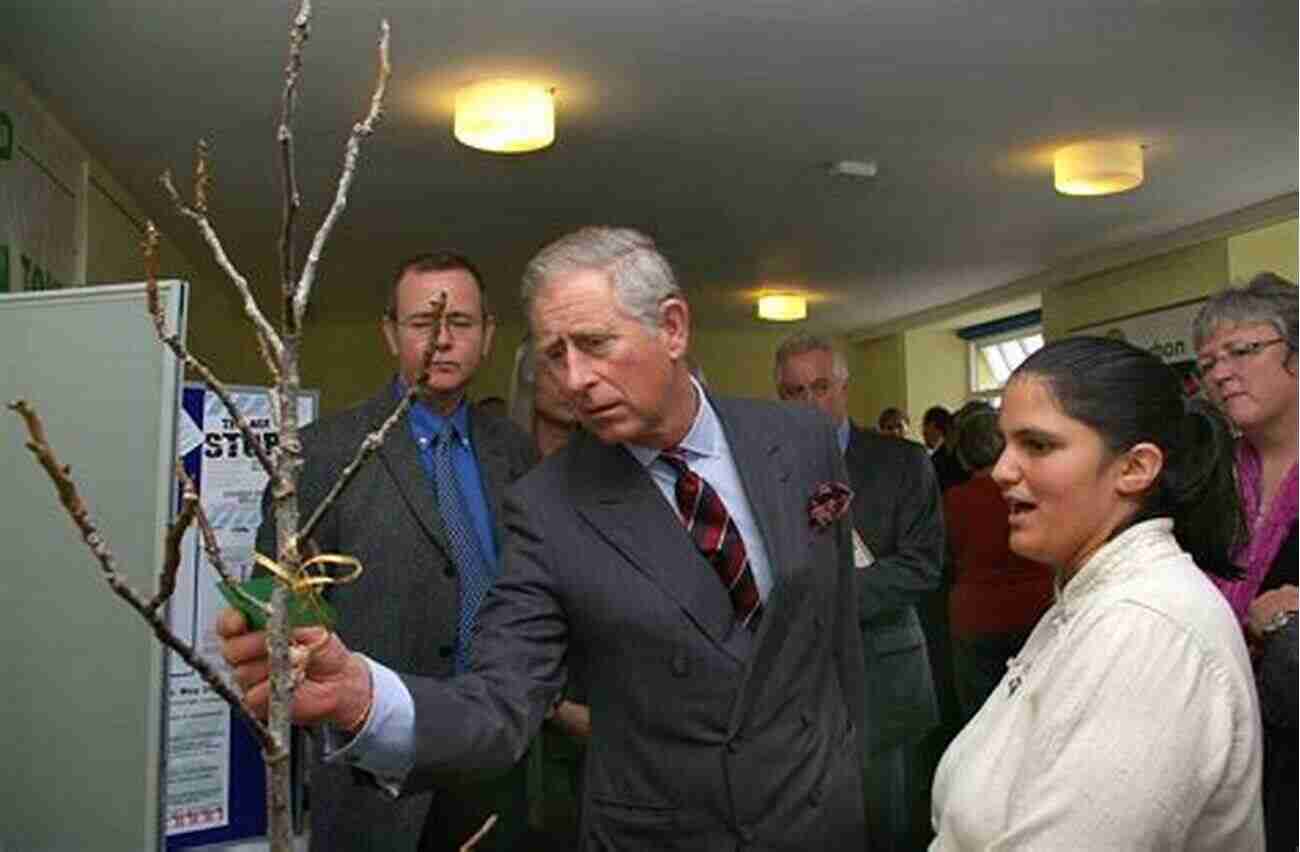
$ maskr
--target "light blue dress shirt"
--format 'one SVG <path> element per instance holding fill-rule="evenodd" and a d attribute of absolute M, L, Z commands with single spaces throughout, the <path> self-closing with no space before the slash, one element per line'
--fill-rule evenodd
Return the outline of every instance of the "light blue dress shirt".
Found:
<path fill-rule="evenodd" d="M 358 735 L 346 744 L 326 725 L 326 762 L 345 762 L 371 773 L 386 790 L 395 795 L 414 763 L 414 701 L 400 677 L 379 663 L 363 656 L 370 669 L 374 701 L 370 716 Z M 757 528 L 752 507 L 745 493 L 720 421 L 699 384 L 692 378 L 698 406 L 696 416 L 686 436 L 679 444 L 686 452 L 688 463 L 697 474 L 708 481 L 722 499 L 741 534 L 761 598 L 767 601 L 773 584 L 773 576 L 765 544 Z M 625 448 L 645 467 L 665 499 L 676 513 L 675 484 L 677 475 L 667 464 L 657 461 L 660 451 L 653 448 L 624 444 Z"/>
<path fill-rule="evenodd" d="M 699 404 L 697 413 L 690 429 L 678 446 L 685 451 L 686 460 L 692 471 L 709 483 L 721 498 L 741 536 L 762 601 L 767 602 L 773 583 L 773 576 L 764 542 L 756 524 L 752 508 L 745 492 L 720 420 L 698 383 L 692 378 Z M 660 453 L 658 449 L 629 444 L 625 444 L 626 449 L 645 467 L 662 494 L 676 514 L 677 510 L 675 491 L 677 475 L 675 470 L 659 459 Z"/>

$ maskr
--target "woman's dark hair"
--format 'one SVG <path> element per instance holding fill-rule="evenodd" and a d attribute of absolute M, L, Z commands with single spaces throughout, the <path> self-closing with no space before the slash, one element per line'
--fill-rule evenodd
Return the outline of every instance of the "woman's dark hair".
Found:
<path fill-rule="evenodd" d="M 1175 538 L 1205 572 L 1232 580 L 1241 574 L 1230 558 L 1237 544 L 1245 540 L 1245 527 L 1233 473 L 1234 447 L 1230 425 L 1216 409 L 1199 401 L 1185 401 L 1178 376 L 1156 356 L 1128 343 L 1111 338 L 1079 336 L 1056 341 L 1041 348 L 1022 363 L 1010 380 L 1032 376 L 1046 383 L 1064 413 L 1094 429 L 1111 452 L 1120 453 L 1144 441 L 1161 448 L 1165 465 L 1131 524 L 1156 517 L 1173 517 Z"/>
<path fill-rule="evenodd" d="M 1004 448 L 1005 441 L 998 425 L 998 412 L 992 405 L 982 401 L 973 401 L 965 404 L 953 415 L 949 440 L 959 461 L 967 471 L 972 472 L 995 465 Z"/>

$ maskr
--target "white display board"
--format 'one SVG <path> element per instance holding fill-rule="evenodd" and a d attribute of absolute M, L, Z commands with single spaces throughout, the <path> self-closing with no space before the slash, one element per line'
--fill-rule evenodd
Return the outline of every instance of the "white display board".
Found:
<path fill-rule="evenodd" d="M 0 579 L 0 630 L 5 694 L 0 710 L 0 848 L 7 850 L 152 850 L 160 847 L 162 705 L 163 651 L 144 622 L 108 589 L 92 556 L 57 499 L 52 484 L 25 447 L 26 433 L 20 417 L 0 410 L 0 476 L 5 496 L 0 528 L 4 556 Z M 180 370 L 170 351 L 158 344 L 146 308 L 143 284 L 0 295 L 0 400 L 26 399 L 39 411 L 54 449 L 71 469 L 94 520 L 117 558 L 118 569 L 136 589 L 153 590 L 162 554 L 162 532 L 172 512 L 175 419 L 179 404 Z M 184 336 L 186 286 L 179 281 L 162 285 L 167 323 Z"/>

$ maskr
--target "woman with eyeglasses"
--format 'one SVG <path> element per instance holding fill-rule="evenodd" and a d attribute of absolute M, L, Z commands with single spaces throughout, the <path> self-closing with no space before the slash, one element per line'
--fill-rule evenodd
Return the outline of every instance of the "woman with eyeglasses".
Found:
<path fill-rule="evenodd" d="M 991 473 L 1007 505 L 1010 550 L 1054 570 L 1054 599 L 988 699 L 944 754 L 932 787 L 933 852 L 987 852 L 991 850 L 1258 852 L 1265 847 L 1260 788 L 1261 736 L 1250 660 L 1236 618 L 1206 574 L 1232 571 L 1231 550 L 1243 533 L 1234 482 L 1232 433 L 1223 415 L 1204 403 L 1186 403 L 1177 374 L 1154 355 L 1120 340 L 1074 336 L 1050 343 L 1021 363 L 1007 384 L 997 422 L 1006 444 Z"/>
<path fill-rule="evenodd" d="M 1205 394 L 1223 410 L 1240 433 L 1236 448 L 1237 483 L 1248 526 L 1248 538 L 1234 555 L 1242 575 L 1237 579 L 1216 581 L 1242 624 L 1254 658 L 1264 724 L 1264 799 L 1268 849 L 1297 849 L 1297 683 L 1296 614 L 1300 604 L 1297 588 L 1297 473 L 1298 421 L 1297 345 L 1298 305 L 1296 286 L 1278 276 L 1267 272 L 1257 276 L 1245 287 L 1225 290 L 1211 298 L 1199 313 L 1192 330 Z"/>

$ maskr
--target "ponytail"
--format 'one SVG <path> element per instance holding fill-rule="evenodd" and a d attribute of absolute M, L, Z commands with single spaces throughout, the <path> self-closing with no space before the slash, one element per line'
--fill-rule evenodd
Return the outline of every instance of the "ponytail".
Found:
<path fill-rule="evenodd" d="M 1056 400 L 1067 415 L 1095 429 L 1110 452 L 1121 453 L 1143 441 L 1157 445 L 1164 455 L 1164 467 L 1135 515 L 1123 526 L 1158 517 L 1172 517 L 1177 541 L 1206 573 L 1232 580 L 1241 575 L 1231 558 L 1237 546 L 1245 540 L 1245 526 L 1234 474 L 1234 444 L 1230 427 L 1223 415 L 1202 401 L 1185 401 L 1179 376 L 1156 356 L 1129 343 L 1109 338 L 1082 336 L 1053 341 L 1035 352 L 1018 367 L 1011 380 L 1023 375 L 1033 375 L 1049 383 Z"/>
<path fill-rule="evenodd" d="M 1189 400 L 1175 434 L 1174 446 L 1167 448 L 1165 463 L 1156 491 L 1143 514 L 1150 516 L 1157 514 L 1171 516 L 1174 521 L 1174 534 L 1181 547 L 1188 552 L 1203 571 L 1226 580 L 1239 579 L 1242 571 L 1231 561 L 1235 550 L 1247 537 L 1235 476 L 1234 440 L 1228 420 L 1217 410 L 1202 400 Z"/>

